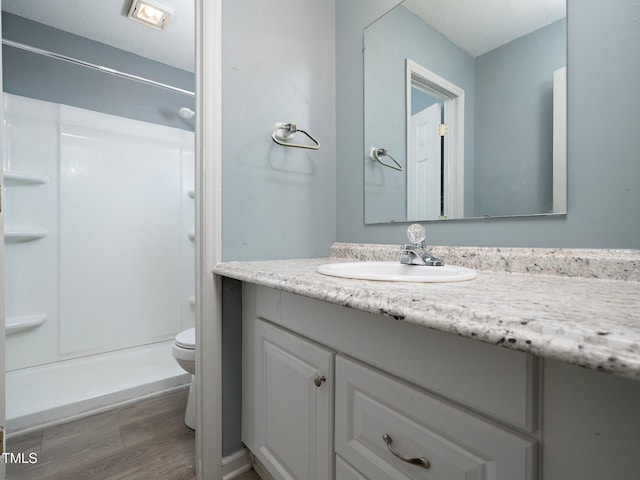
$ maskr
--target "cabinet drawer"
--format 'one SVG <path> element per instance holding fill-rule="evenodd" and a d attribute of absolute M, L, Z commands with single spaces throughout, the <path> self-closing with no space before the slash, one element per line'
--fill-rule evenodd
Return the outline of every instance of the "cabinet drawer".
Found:
<path fill-rule="evenodd" d="M 432 480 L 530 480 L 534 478 L 536 467 L 536 441 L 507 429 L 389 376 L 345 358 L 336 357 L 335 442 L 336 452 L 369 480 L 413 480 L 425 479 Z M 405 462 L 390 452 L 390 447 L 400 455 L 410 458 L 424 458 L 429 464 L 428 468 Z M 383 438 L 384 434 L 391 440 L 389 448 Z"/>

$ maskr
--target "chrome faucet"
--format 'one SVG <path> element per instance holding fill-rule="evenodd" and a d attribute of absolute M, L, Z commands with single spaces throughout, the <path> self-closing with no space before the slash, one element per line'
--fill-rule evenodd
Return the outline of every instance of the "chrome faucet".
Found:
<path fill-rule="evenodd" d="M 402 245 L 400 250 L 408 256 L 401 258 L 401 264 L 413 265 L 432 266 L 443 266 L 444 262 L 428 253 L 424 244 L 425 234 L 425 228 L 418 224 L 412 224 L 407 231 L 407 236 L 412 243 L 413 244 Z"/>

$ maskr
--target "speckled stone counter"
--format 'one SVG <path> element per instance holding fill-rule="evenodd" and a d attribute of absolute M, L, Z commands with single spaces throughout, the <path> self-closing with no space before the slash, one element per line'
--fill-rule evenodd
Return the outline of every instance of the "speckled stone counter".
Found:
<path fill-rule="evenodd" d="M 431 252 L 448 263 L 479 269 L 479 277 L 467 282 L 425 284 L 364 281 L 330 277 L 316 273 L 315 268 L 323 263 L 353 260 L 389 260 L 399 258 L 397 246 L 376 246 L 356 244 L 333 244 L 331 258 L 221 263 L 213 270 L 217 274 L 376 314 L 481 341 L 623 376 L 640 379 L 640 285 L 639 279 L 640 250 L 487 249 L 463 247 L 432 247 Z"/>

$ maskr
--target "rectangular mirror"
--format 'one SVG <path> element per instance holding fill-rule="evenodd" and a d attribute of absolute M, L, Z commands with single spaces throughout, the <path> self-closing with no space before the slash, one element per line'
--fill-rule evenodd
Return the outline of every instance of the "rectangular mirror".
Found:
<path fill-rule="evenodd" d="M 477 0 L 454 2 L 447 0 L 405 0 L 364 30 L 364 164 L 365 224 L 506 216 L 566 214 L 566 0 L 527 1 Z"/>

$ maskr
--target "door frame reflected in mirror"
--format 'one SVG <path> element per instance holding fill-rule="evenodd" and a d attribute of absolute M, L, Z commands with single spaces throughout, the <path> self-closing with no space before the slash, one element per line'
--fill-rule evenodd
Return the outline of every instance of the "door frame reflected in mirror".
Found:
<path fill-rule="evenodd" d="M 429 219 L 464 218 L 464 151 L 465 93 L 463 89 L 433 72 L 416 62 L 406 58 L 406 125 L 407 165 L 407 221 L 422 221 L 426 219 L 419 215 L 411 215 L 414 209 L 411 205 L 412 177 L 417 174 L 410 159 L 410 149 L 412 134 L 410 129 L 412 113 L 412 86 L 443 100 L 445 133 L 434 132 L 434 136 L 440 135 L 444 136 L 442 148 L 443 155 L 442 174 L 440 189 L 443 205 L 440 215 Z"/>

